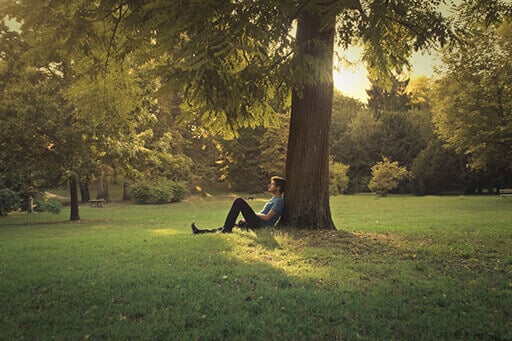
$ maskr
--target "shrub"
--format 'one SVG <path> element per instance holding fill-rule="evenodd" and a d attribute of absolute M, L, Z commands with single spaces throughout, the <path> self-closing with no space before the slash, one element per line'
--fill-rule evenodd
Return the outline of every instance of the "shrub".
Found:
<path fill-rule="evenodd" d="M 341 194 L 346 193 L 348 186 L 349 182 L 349 178 L 347 174 L 349 169 L 349 166 L 339 162 L 332 162 L 329 166 L 329 191 L 331 195 L 337 195 Z"/>
<path fill-rule="evenodd" d="M 18 194 L 14 191 L 8 188 L 0 188 L 0 216 L 4 216 L 13 211 L 19 208 L 20 199 Z"/>
<path fill-rule="evenodd" d="M 370 190 L 374 192 L 378 195 L 384 196 L 390 191 L 398 186 L 400 182 L 408 177 L 409 173 L 405 167 L 400 167 L 398 162 L 391 162 L 388 158 L 384 157 L 382 162 L 378 163 L 372 167 L 372 178 L 368 186 Z"/>
<path fill-rule="evenodd" d="M 181 201 L 188 193 L 187 183 L 168 180 L 163 178 L 159 178 L 148 181 L 141 181 L 131 186 L 130 194 L 130 198 L 139 204 L 160 204 Z"/>
<path fill-rule="evenodd" d="M 35 202 L 35 211 L 38 212 L 50 212 L 55 214 L 59 214 L 61 212 L 62 208 L 62 202 L 55 198 L 45 196 L 44 198 L 36 199 Z"/>
<path fill-rule="evenodd" d="M 185 182 L 172 182 L 171 181 L 170 186 L 172 189 L 173 193 L 172 202 L 176 202 L 180 201 L 187 196 L 188 192 L 189 192 L 187 183 Z"/>

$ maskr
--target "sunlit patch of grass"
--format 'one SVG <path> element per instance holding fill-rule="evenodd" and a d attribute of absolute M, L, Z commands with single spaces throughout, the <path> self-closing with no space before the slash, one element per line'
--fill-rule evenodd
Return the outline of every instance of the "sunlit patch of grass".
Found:
<path fill-rule="evenodd" d="M 173 229 L 150 229 L 152 230 L 147 230 L 152 234 L 153 234 L 157 236 L 166 236 L 179 234 L 179 232 Z"/>

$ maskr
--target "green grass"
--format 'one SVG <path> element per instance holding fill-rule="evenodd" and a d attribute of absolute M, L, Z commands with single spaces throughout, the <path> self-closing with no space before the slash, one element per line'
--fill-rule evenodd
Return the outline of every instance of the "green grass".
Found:
<path fill-rule="evenodd" d="M 339 231 L 321 232 L 269 229 L 230 234 L 192 235 L 188 226 L 193 219 L 201 228 L 221 226 L 232 197 L 194 198 L 182 203 L 158 206 L 110 204 L 104 209 L 82 206 L 80 223 L 66 222 L 69 212 L 65 210 L 59 215 L 17 213 L 0 219 L 0 340 L 23 339 L 138 339 L 257 339 L 268 340 L 403 339 L 419 340 L 424 339 L 512 339 L 512 201 L 495 196 L 475 197 L 424 197 L 392 196 L 380 199 L 365 195 L 332 197 L 331 210 Z M 258 209 L 264 204 L 261 197 L 250 204 Z"/>

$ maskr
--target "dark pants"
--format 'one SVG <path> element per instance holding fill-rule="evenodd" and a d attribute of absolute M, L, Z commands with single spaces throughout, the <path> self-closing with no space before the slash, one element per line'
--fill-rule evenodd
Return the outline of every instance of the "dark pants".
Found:
<path fill-rule="evenodd" d="M 256 228 L 260 227 L 261 220 L 254 211 L 245 200 L 241 198 L 234 199 L 234 201 L 230 210 L 229 211 L 224 224 L 223 229 L 230 232 L 235 225 L 236 220 L 241 212 L 246 222 L 246 227 L 249 228 L 249 227 Z"/>
<path fill-rule="evenodd" d="M 231 232 L 234 226 L 237 226 L 243 228 L 256 228 L 260 227 L 261 220 L 254 211 L 248 204 L 245 200 L 241 198 L 234 199 L 234 201 L 229 211 L 224 224 L 223 227 L 212 229 L 198 229 L 195 225 L 195 223 L 192 223 L 192 229 L 194 234 L 212 233 L 219 232 Z M 244 224 L 235 225 L 235 222 L 238 217 L 241 212 L 245 220 Z"/>

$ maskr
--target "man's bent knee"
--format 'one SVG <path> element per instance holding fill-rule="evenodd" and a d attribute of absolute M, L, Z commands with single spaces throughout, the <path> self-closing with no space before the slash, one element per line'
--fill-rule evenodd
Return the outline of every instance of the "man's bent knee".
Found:
<path fill-rule="evenodd" d="M 235 199 L 233 204 L 238 204 L 245 203 L 245 200 L 243 198 L 239 197 Z"/>

